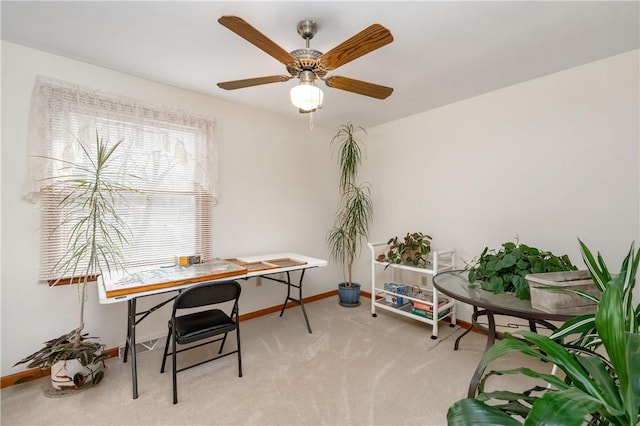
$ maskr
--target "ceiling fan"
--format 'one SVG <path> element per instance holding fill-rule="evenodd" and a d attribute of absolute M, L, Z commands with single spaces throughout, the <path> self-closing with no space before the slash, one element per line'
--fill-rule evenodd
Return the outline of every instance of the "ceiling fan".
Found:
<path fill-rule="evenodd" d="M 388 29 L 376 22 L 325 53 L 310 49 L 309 42 L 317 32 L 317 24 L 310 20 L 300 21 L 297 27 L 298 34 L 306 41 L 306 47 L 288 52 L 271 40 L 240 17 L 234 16 L 223 16 L 218 19 L 219 23 L 273 57 L 284 65 L 289 75 L 276 75 L 222 82 L 216 84 L 222 89 L 231 90 L 278 82 L 285 82 L 293 78 L 298 78 L 301 84 L 291 89 L 291 99 L 293 104 L 298 107 L 301 113 L 313 112 L 322 106 L 323 92 L 313 84 L 316 79 L 321 80 L 329 87 L 379 99 L 384 99 L 391 95 L 393 88 L 341 76 L 326 76 L 330 72 L 341 66 L 392 42 L 393 37 Z"/>

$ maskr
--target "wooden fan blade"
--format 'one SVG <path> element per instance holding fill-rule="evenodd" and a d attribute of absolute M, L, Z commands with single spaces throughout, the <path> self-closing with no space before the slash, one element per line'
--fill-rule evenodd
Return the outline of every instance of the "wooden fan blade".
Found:
<path fill-rule="evenodd" d="M 332 76 L 325 79 L 326 86 L 342 90 L 379 99 L 385 99 L 392 94 L 393 88 L 388 87 L 340 76 Z"/>
<path fill-rule="evenodd" d="M 270 76 L 238 80 L 223 82 L 216 84 L 221 88 L 227 90 L 231 90 L 265 84 L 280 82 L 284 82 L 289 80 L 293 77 L 284 75 L 273 75 L 275 76 Z"/>
<path fill-rule="evenodd" d="M 276 59 L 283 64 L 288 65 L 296 62 L 296 58 L 289 53 L 241 18 L 236 16 L 223 16 L 218 19 L 219 23 L 254 45 Z"/>
<path fill-rule="evenodd" d="M 320 67 L 328 71 L 332 70 L 392 42 L 393 37 L 388 29 L 379 24 L 373 24 L 342 43 L 332 49 L 321 56 L 318 61 Z"/>

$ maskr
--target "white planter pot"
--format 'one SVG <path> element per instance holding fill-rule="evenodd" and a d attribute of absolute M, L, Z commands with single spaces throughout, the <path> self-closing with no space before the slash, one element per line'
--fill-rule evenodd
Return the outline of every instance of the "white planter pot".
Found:
<path fill-rule="evenodd" d="M 51 366 L 51 383 L 54 389 L 60 390 L 69 389 L 77 389 L 87 385 L 96 384 L 101 380 L 104 375 L 104 371 L 106 368 L 105 363 L 101 361 L 96 364 L 91 364 L 87 366 L 83 366 L 78 359 L 70 359 L 57 362 Z"/>
<path fill-rule="evenodd" d="M 550 272 L 548 273 L 528 274 L 525 277 L 530 287 L 531 301 L 532 307 L 550 313 L 573 313 L 577 314 L 586 313 L 589 309 L 593 310 L 596 307 L 594 303 L 577 294 L 570 290 L 579 290 L 590 294 L 599 298 L 600 293 L 593 281 L 588 270 L 582 270 L 580 271 Z M 543 287 L 548 286 L 560 287 L 569 291 L 548 290 Z"/>

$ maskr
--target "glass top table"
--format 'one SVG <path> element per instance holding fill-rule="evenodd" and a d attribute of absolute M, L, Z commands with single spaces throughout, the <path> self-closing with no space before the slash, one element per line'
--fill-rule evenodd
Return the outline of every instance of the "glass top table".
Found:
<path fill-rule="evenodd" d="M 479 283 L 470 284 L 467 278 L 467 271 L 463 270 L 457 270 L 437 274 L 434 279 L 434 286 L 441 292 L 455 299 L 473 306 L 490 309 L 495 313 L 518 317 L 526 319 L 536 319 L 552 321 L 565 321 L 581 314 L 590 313 L 589 309 L 583 307 L 571 310 L 566 310 L 561 313 L 550 313 L 533 308 L 530 300 L 523 300 L 519 299 L 512 294 L 501 293 L 497 294 L 482 289 Z"/>
<path fill-rule="evenodd" d="M 594 312 L 595 307 L 583 307 L 565 311 L 561 313 L 550 313 L 533 308 L 530 301 L 519 299 L 512 294 L 496 294 L 482 289 L 479 283 L 470 284 L 467 278 L 467 270 L 456 270 L 436 274 L 433 278 L 433 285 L 440 292 L 454 299 L 472 306 L 473 310 L 471 327 L 455 340 L 454 350 L 457 350 L 461 338 L 475 327 L 487 333 L 487 341 L 485 352 L 494 344 L 497 335 L 494 315 L 505 315 L 528 320 L 531 331 L 536 332 L 536 323 L 552 330 L 557 327 L 548 321 L 565 321 L 580 315 Z M 479 364 L 469 385 L 468 397 L 472 398 L 476 395 L 477 386 L 484 370 Z M 487 316 L 488 327 L 478 324 L 478 317 Z"/>

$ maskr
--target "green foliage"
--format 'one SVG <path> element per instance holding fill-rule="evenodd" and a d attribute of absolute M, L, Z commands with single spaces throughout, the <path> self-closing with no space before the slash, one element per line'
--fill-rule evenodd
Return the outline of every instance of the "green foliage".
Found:
<path fill-rule="evenodd" d="M 94 385 L 100 383 L 104 377 L 106 368 L 105 361 L 109 356 L 104 352 L 105 346 L 86 334 L 81 335 L 78 343 L 75 338 L 77 330 L 72 331 L 57 338 L 45 342 L 43 348 L 36 352 L 15 363 L 14 366 L 24 363 L 28 363 L 27 368 L 38 368 L 43 369 L 50 368 L 57 362 L 76 359 L 84 367 L 87 369 L 86 373 L 80 372 L 76 373 L 73 377 L 73 382 L 76 388 L 80 388 L 87 385 Z M 73 386 L 65 387 L 66 388 L 73 388 Z"/>
<path fill-rule="evenodd" d="M 517 418 L 524 418 L 524 425 L 636 425 L 640 420 L 640 337 L 639 330 L 640 306 L 632 301 L 640 257 L 632 245 L 622 264 L 619 274 L 611 275 L 599 253 L 596 259 L 580 240 L 582 255 L 594 280 L 602 291 L 595 314 L 587 315 L 568 321 L 549 337 L 526 331 L 507 336 L 489 349 L 480 361 L 482 367 L 512 352 L 518 352 L 557 366 L 565 377 L 534 371 L 523 367 L 510 370 L 492 371 L 484 376 L 480 383 L 478 398 L 456 401 L 448 411 L 448 425 L 493 424 L 522 424 Z M 490 376 L 506 374 L 523 374 L 540 380 L 551 387 L 537 386 L 523 392 L 493 391 L 485 393 L 485 383 Z"/>
<path fill-rule="evenodd" d="M 92 378 L 92 382 L 91 384 L 95 385 L 101 382 L 104 377 L 105 374 L 104 369 L 100 369 L 94 373 Z"/>
<path fill-rule="evenodd" d="M 399 264 L 405 264 L 420 267 L 426 267 L 427 261 L 427 257 L 431 250 L 431 243 L 432 237 L 420 232 L 407 233 L 403 240 L 396 236 L 392 238 L 387 242 L 389 249 L 386 255 L 385 261 L 390 263 Z"/>
<path fill-rule="evenodd" d="M 447 416 L 449 426 L 476 426 L 480 425 L 493 426 L 497 425 L 510 426 L 518 426 L 522 424 L 514 419 L 507 413 L 498 408 L 487 405 L 477 399 L 467 398 L 457 402 L 449 408 Z"/>
<path fill-rule="evenodd" d="M 469 268 L 468 277 L 470 284 L 480 280 L 482 288 L 497 294 L 505 292 L 514 293 L 519 299 L 530 300 L 529 286 L 525 278 L 527 274 L 576 270 L 567 255 L 557 256 L 548 251 L 544 251 L 516 242 L 505 242 L 500 250 L 490 250 L 486 247 L 477 260 Z"/>
<path fill-rule="evenodd" d="M 633 307 L 633 295 L 632 290 L 635 285 L 636 273 L 639 267 L 640 255 L 634 256 L 633 245 L 622 263 L 620 274 L 612 274 L 611 275 L 599 251 L 595 257 L 582 241 L 578 239 L 582 257 L 597 288 L 602 292 L 610 285 L 615 285 L 621 288 L 623 295 L 623 317 L 625 321 L 623 328 L 637 334 L 640 327 L 640 306 Z M 567 321 L 552 334 L 550 338 L 566 340 L 573 339 L 568 343 L 577 347 L 588 347 L 595 350 L 602 345 L 602 341 L 599 337 L 595 328 L 595 313 L 580 316 Z M 596 303 L 600 302 L 598 298 L 590 294 L 578 291 L 574 292 Z"/>
<path fill-rule="evenodd" d="M 353 124 L 350 123 L 340 126 L 338 132 L 332 137 L 331 144 L 334 149 L 336 144 L 338 145 L 339 155 L 340 179 L 340 189 L 342 193 L 348 192 L 349 188 L 355 181 L 357 174 L 358 168 L 361 164 L 362 158 L 362 149 L 354 134 L 355 130 L 362 130 L 366 135 L 366 130 L 361 127 L 354 128 Z"/>
<path fill-rule="evenodd" d="M 72 170 L 68 175 L 50 178 L 59 182 L 66 193 L 58 206 L 64 217 L 59 227 L 69 226 L 71 230 L 64 253 L 55 266 L 53 272 L 57 273 L 61 279 L 67 277 L 81 277 L 76 280 L 80 287 L 80 323 L 76 331 L 75 344 L 79 346 L 84 325 L 84 303 L 86 299 L 86 290 L 89 277 L 109 272 L 115 268 L 121 268 L 124 262 L 120 248 L 127 243 L 127 235 L 130 231 L 126 223 L 119 215 L 116 208 L 119 203 L 127 205 L 123 194 L 137 191 L 119 183 L 113 176 L 117 176 L 117 171 L 112 171 L 112 160 L 123 139 L 111 146 L 96 131 L 95 140 L 93 147 L 75 138 L 83 155 L 82 161 L 72 162 L 62 159 L 50 158 L 50 160 L 61 162 Z"/>
<path fill-rule="evenodd" d="M 81 364 L 86 367 L 91 364 L 96 364 L 103 361 L 109 357 L 103 351 L 105 346 L 92 340 L 96 338 L 89 337 L 85 334 L 81 335 L 79 344 L 74 344 L 76 330 L 71 331 L 57 338 L 47 341 L 40 350 L 18 361 L 14 366 L 21 364 L 26 363 L 28 368 L 49 368 L 57 362 L 70 359 L 78 359 Z"/>
<path fill-rule="evenodd" d="M 71 229 L 64 254 L 53 269 L 62 278 L 79 276 L 85 279 L 93 275 L 111 271 L 112 267 L 119 267 L 123 262 L 120 247 L 127 243 L 127 235 L 130 231 L 125 221 L 119 216 L 116 207 L 119 202 L 126 203 L 122 193 L 134 191 L 111 178 L 111 160 L 123 139 L 111 146 L 96 133 L 95 146 L 91 148 L 76 139 L 84 157 L 84 162 L 73 163 L 58 159 L 51 160 L 64 162 L 75 170 L 71 174 L 56 178 L 67 192 L 60 202 L 58 207 L 63 214 L 63 219 L 58 228 L 69 225 Z"/>
<path fill-rule="evenodd" d="M 71 332 L 46 342 L 43 348 L 14 364 L 28 363 L 29 368 L 46 368 L 61 360 L 78 359 L 83 366 L 104 361 L 107 356 L 102 354 L 103 344 L 87 341 L 86 334 L 81 334 L 84 327 L 84 309 L 87 292 L 87 284 L 90 277 L 122 267 L 123 260 L 120 248 L 127 243 L 127 234 L 129 229 L 126 223 L 117 213 L 116 207 L 120 202 L 126 204 L 123 194 L 137 191 L 121 184 L 110 176 L 117 176 L 117 171 L 112 171 L 112 164 L 116 151 L 123 141 L 121 140 L 111 146 L 96 132 L 94 145 L 88 145 L 75 138 L 84 157 L 76 162 L 46 157 L 50 160 L 63 163 L 70 171 L 67 175 L 52 177 L 46 180 L 56 181 L 58 187 L 63 188 L 63 196 L 58 206 L 62 219 L 56 231 L 63 227 L 67 227 L 71 229 L 63 255 L 54 267 L 54 271 L 59 277 L 55 284 L 62 278 L 71 278 L 79 287 L 80 313 L 78 327 Z M 92 380 L 102 380 L 94 376 Z"/>
<path fill-rule="evenodd" d="M 340 201 L 334 226 L 327 235 L 327 243 L 332 257 L 344 267 L 347 274 L 345 282 L 347 286 L 352 286 L 352 269 L 354 261 L 361 252 L 362 244 L 362 239 L 367 237 L 369 225 L 373 215 L 373 204 L 371 199 L 370 188 L 367 184 L 356 185 L 355 181 L 358 167 L 361 163 L 362 149 L 354 134 L 354 128 L 352 124 L 346 124 L 341 126 L 331 141 L 332 146 L 338 145 L 340 172 L 339 188 L 340 192 Z M 358 128 L 365 132 L 363 128 Z"/>

